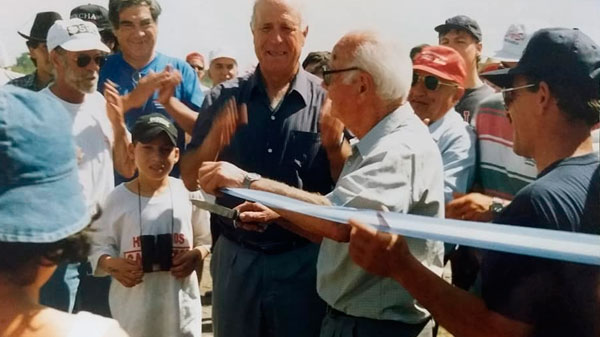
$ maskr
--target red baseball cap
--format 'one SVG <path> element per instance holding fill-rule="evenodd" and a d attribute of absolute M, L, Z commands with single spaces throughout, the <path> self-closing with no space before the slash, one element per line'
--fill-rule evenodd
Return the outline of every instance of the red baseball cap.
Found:
<path fill-rule="evenodd" d="M 413 70 L 421 70 L 444 79 L 458 84 L 459 86 L 464 87 L 466 76 L 466 68 L 465 61 L 459 53 L 450 47 L 442 46 L 425 46 L 422 50 L 415 58 L 413 61 Z"/>
<path fill-rule="evenodd" d="M 190 62 L 191 60 L 198 59 L 204 64 L 205 63 L 204 56 L 201 54 L 197 52 L 190 52 L 186 57 L 186 62 Z"/>

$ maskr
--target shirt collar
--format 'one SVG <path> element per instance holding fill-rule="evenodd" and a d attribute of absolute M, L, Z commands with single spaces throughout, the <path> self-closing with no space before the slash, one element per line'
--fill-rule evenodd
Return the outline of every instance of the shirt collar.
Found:
<path fill-rule="evenodd" d="M 379 121 L 372 129 L 370 129 L 364 137 L 354 144 L 354 148 L 363 156 L 369 153 L 379 141 L 380 139 L 389 134 L 394 130 L 403 125 L 413 112 L 409 104 L 405 103 Z"/>
<path fill-rule="evenodd" d="M 462 120 L 459 114 L 455 112 L 453 108 L 449 109 L 442 117 L 428 126 L 429 131 L 436 144 L 446 128 L 442 126 L 446 124 L 456 120 L 457 119 Z"/>
<path fill-rule="evenodd" d="M 308 97 L 310 96 L 309 89 L 310 89 L 308 76 L 306 75 L 308 74 L 301 66 L 298 71 L 292 80 L 288 93 L 297 92 L 302 98 L 305 104 L 309 101 Z M 258 89 L 262 91 L 266 92 L 264 83 L 262 79 L 262 75 L 259 64 L 256 68 L 254 75 L 251 79 L 250 83 L 252 90 Z"/>

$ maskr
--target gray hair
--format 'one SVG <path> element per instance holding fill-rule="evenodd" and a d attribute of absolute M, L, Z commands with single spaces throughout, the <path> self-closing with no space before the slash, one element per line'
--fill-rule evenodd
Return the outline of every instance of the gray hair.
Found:
<path fill-rule="evenodd" d="M 395 101 L 400 99 L 405 103 L 411 86 L 412 76 L 412 63 L 407 52 L 397 44 L 391 41 L 381 38 L 378 34 L 371 32 L 358 32 L 364 37 L 352 53 L 351 61 L 349 67 L 354 66 L 359 68 L 371 75 L 375 84 L 377 94 L 383 101 Z M 355 71 L 347 75 L 347 81 L 357 75 Z"/>
<path fill-rule="evenodd" d="M 305 3 L 299 0 L 279 0 L 280 2 L 284 2 L 291 11 L 296 13 L 299 20 L 299 28 L 303 31 L 307 28 L 306 19 L 306 10 Z M 252 13 L 250 24 L 252 31 L 256 22 L 256 13 L 258 4 L 265 0 L 255 0 Z"/>
<path fill-rule="evenodd" d="M 109 20 L 114 29 L 119 29 L 119 16 L 121 12 L 127 8 L 135 6 L 148 6 L 150 10 L 151 15 L 154 22 L 157 22 L 158 18 L 162 11 L 161 7 L 156 0 L 109 0 Z"/>

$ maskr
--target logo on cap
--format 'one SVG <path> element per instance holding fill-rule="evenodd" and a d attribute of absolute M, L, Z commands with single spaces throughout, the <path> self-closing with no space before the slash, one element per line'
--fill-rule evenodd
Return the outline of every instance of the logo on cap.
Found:
<path fill-rule="evenodd" d="M 159 117 L 153 117 L 149 118 L 149 120 L 150 123 L 155 123 L 160 124 L 166 127 L 169 127 L 170 125 L 170 124 L 166 119 Z"/>

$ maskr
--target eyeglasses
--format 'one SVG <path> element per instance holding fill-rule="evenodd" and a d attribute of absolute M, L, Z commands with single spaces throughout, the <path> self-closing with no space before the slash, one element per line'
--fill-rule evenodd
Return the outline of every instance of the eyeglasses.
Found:
<path fill-rule="evenodd" d="M 204 69 L 204 67 L 203 66 L 195 65 L 191 65 L 192 68 L 197 71 L 203 71 Z"/>
<path fill-rule="evenodd" d="M 360 68 L 356 67 L 352 67 L 340 69 L 331 69 L 330 70 L 328 66 L 323 66 L 322 69 L 323 80 L 326 85 L 330 85 L 331 83 L 331 74 L 339 73 L 344 72 L 356 70 L 361 70 Z"/>
<path fill-rule="evenodd" d="M 438 89 L 440 85 L 447 86 L 456 87 L 460 87 L 456 84 L 452 84 L 441 82 L 437 77 L 430 75 L 421 75 L 414 73 L 413 74 L 412 82 L 410 87 L 414 87 L 418 82 L 422 80 L 424 84 L 425 88 L 431 91 L 434 91 Z"/>
<path fill-rule="evenodd" d="M 528 88 L 535 87 L 539 84 L 537 83 L 530 83 L 525 85 L 517 87 L 500 89 L 503 96 L 505 108 L 507 111 L 509 107 L 512 104 L 516 97 L 515 92 L 517 90 Z"/>
<path fill-rule="evenodd" d="M 77 65 L 82 68 L 88 66 L 88 65 L 92 60 L 100 67 L 102 67 L 105 61 L 105 57 L 104 55 L 100 55 L 92 57 L 92 56 L 85 54 L 81 54 L 77 56 L 76 61 Z"/>

